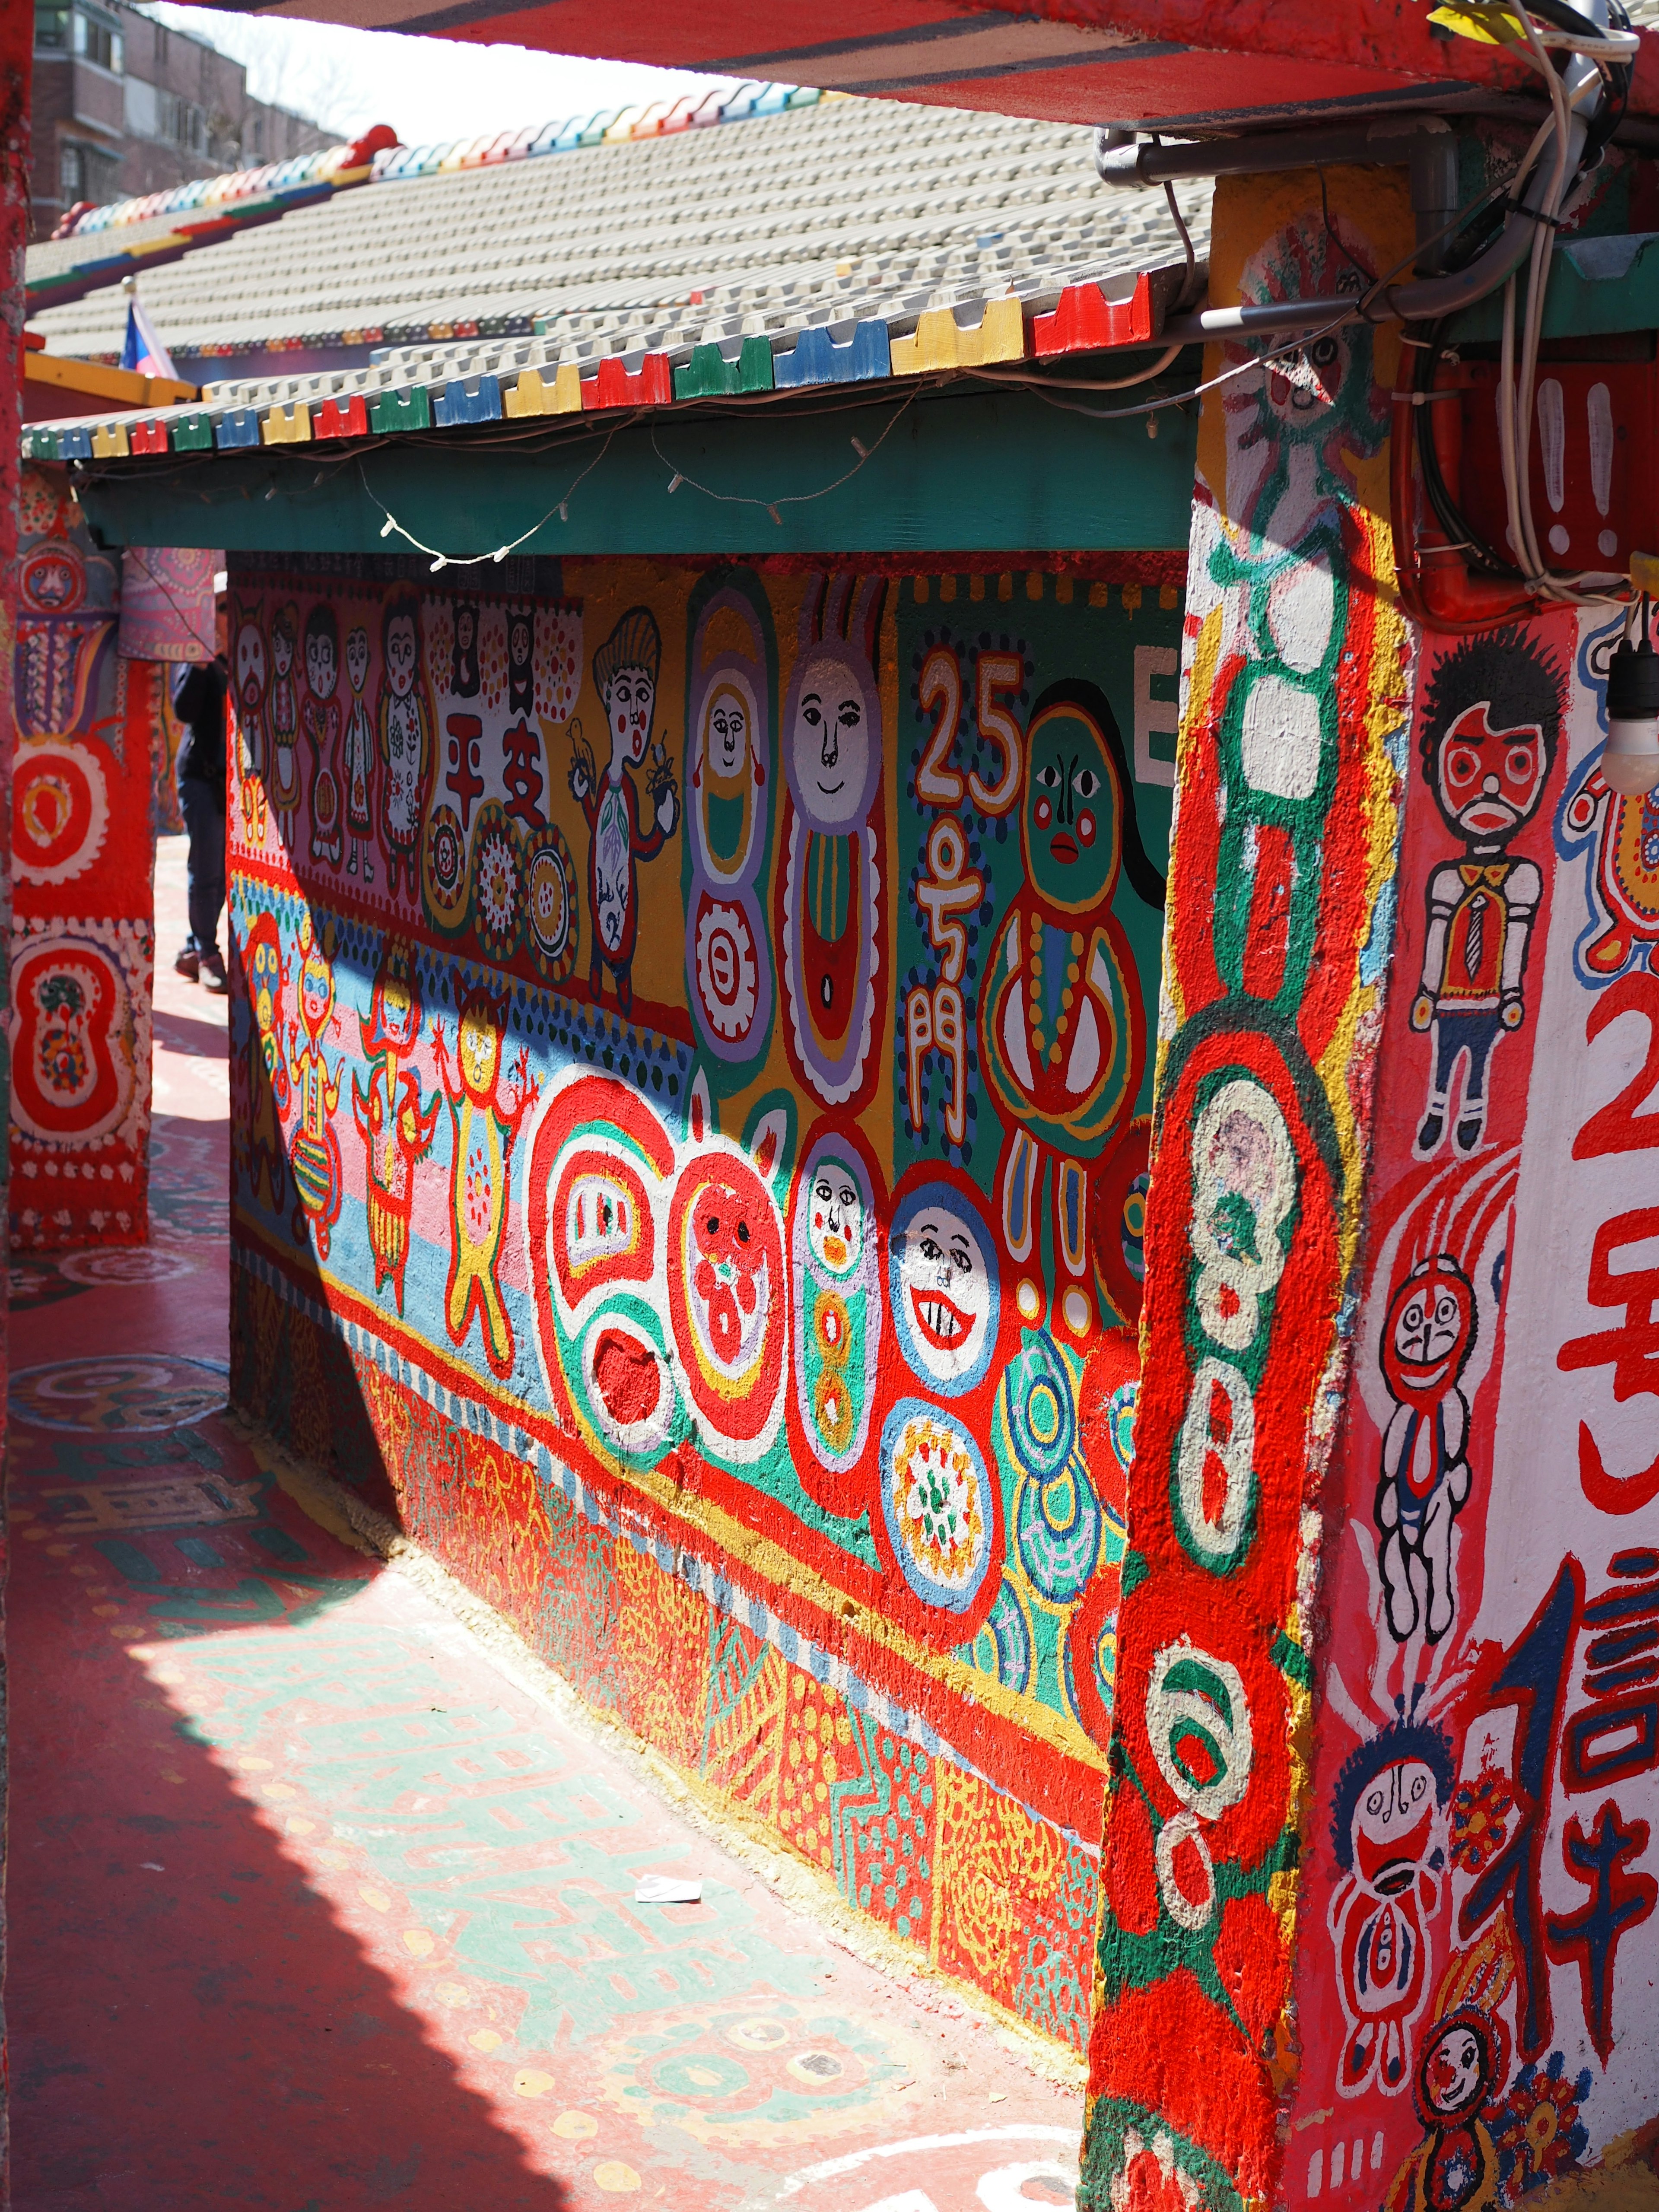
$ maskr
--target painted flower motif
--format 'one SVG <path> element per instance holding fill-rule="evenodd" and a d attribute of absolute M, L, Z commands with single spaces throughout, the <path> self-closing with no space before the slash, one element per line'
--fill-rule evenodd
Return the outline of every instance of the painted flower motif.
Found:
<path fill-rule="evenodd" d="M 896 1487 L 900 1522 L 914 1555 L 939 1582 L 958 1586 L 969 1580 L 979 1559 L 984 1534 L 979 1487 L 969 1458 L 953 1431 L 929 1420 L 918 1419 L 908 1425 L 896 1470 Z"/>
<path fill-rule="evenodd" d="M 513 854 L 505 836 L 498 832 L 487 836 L 482 842 L 477 862 L 477 894 L 479 915 L 491 936 L 508 936 L 516 921 L 517 882 Z"/>
<path fill-rule="evenodd" d="M 1450 1847 L 1453 1863 L 1471 1875 L 1478 1874 L 1504 1844 L 1514 1806 L 1513 1790 L 1506 1776 L 1487 1765 L 1475 1779 L 1461 1783 L 1452 1796 L 1450 1812 Z"/>
<path fill-rule="evenodd" d="M 1121 2166 L 1110 2179 L 1109 2188 L 1112 2212 L 1192 2212 L 1203 2194 L 1195 2178 L 1184 2172 L 1176 2160 L 1172 2139 L 1161 2130 L 1149 2146 L 1136 2130 L 1131 2129 L 1124 2134 Z"/>
<path fill-rule="evenodd" d="M 1565 2055 L 1558 2051 L 1541 2067 L 1532 2063 L 1522 2068 L 1493 2116 L 1492 2132 L 1506 2197 L 1512 2203 L 1520 2195 L 1575 2169 L 1588 2145 L 1588 2133 L 1579 2111 L 1593 2084 L 1588 2068 L 1570 2081 L 1566 2077 Z"/>

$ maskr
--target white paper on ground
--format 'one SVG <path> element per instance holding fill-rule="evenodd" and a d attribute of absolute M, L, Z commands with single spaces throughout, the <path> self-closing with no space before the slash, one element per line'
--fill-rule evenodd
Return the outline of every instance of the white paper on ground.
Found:
<path fill-rule="evenodd" d="M 635 1890 L 635 1901 L 662 1905 L 702 1902 L 702 1881 L 667 1875 L 652 1875 L 641 1878 Z"/>

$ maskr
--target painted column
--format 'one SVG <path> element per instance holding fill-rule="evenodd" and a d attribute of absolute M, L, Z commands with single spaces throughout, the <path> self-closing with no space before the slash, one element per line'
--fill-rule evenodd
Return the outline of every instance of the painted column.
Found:
<path fill-rule="evenodd" d="M 1381 1003 L 1391 944 L 1410 643 L 1393 595 L 1388 520 L 1388 420 L 1400 344 L 1394 331 L 1357 325 L 1319 335 L 1267 366 L 1212 348 L 1200 439 L 1183 660 L 1183 698 L 1159 1036 L 1139 1401 L 1121 1618 L 1082 2204 L 1238 2205 L 1272 2198 L 1280 2167 L 1279 2109 L 1297 2064 L 1290 2003 L 1308 1803 L 1308 1739 L 1321 1500 L 1345 1374 Z M 1410 210 L 1398 175 L 1301 173 L 1218 188 L 1211 263 L 1213 296 L 1262 300 L 1361 289 L 1410 255 Z"/>
<path fill-rule="evenodd" d="M 0 672 L 11 670 L 13 653 L 20 438 L 19 380 L 24 306 L 24 253 L 28 230 L 29 113 L 33 32 L 33 10 L 14 8 L 0 11 Z M 0 812 L 9 820 L 13 742 L 11 686 L 0 680 Z M 9 2203 L 9 2100 L 3 2014 L 0 2014 L 0 2206 Z M 3 1880 L 5 1748 L 9 1731 L 4 1698 L 3 1656 L 0 1645 L 0 1880 Z M 9 841 L 0 840 L 0 942 L 9 935 L 10 899 Z M 9 1082 L 5 1043 L 0 1037 L 0 1128 L 5 1125 Z M 3 1389 L 7 1364 L 3 1307 L 0 1307 L 0 1444 L 3 1443 Z M 3 1969 L 3 1917 L 0 1916 L 0 1969 Z M 6 1164 L 0 1156 L 0 1182 L 5 1179 Z M 0 1547 L 6 1542 L 3 1522 L 0 1521 Z"/>

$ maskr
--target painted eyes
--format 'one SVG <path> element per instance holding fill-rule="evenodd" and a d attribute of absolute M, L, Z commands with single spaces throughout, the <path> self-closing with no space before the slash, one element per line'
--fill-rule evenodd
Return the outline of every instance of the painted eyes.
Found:
<path fill-rule="evenodd" d="M 1514 781 L 1522 782 L 1528 781 L 1534 773 L 1534 752 L 1530 747 L 1512 747 L 1506 757 L 1506 772 Z"/>
<path fill-rule="evenodd" d="M 1048 763 L 1037 771 L 1036 781 L 1045 789 L 1052 791 L 1058 788 L 1061 781 L 1060 771 L 1054 763 Z"/>
<path fill-rule="evenodd" d="M 1448 782 L 1453 785 L 1467 784 L 1475 780 L 1481 773 L 1481 762 L 1480 753 L 1466 745 L 1450 748 L 1445 757 L 1445 768 Z"/>
<path fill-rule="evenodd" d="M 1074 787 L 1078 797 L 1085 800 L 1091 799 L 1100 788 L 1100 779 L 1093 770 L 1085 767 L 1078 773 L 1074 780 Z"/>
<path fill-rule="evenodd" d="M 1338 341 L 1333 337 L 1328 336 L 1316 342 L 1308 350 L 1307 357 L 1312 366 L 1319 369 L 1328 368 L 1336 363 L 1340 356 L 1340 349 Z"/>

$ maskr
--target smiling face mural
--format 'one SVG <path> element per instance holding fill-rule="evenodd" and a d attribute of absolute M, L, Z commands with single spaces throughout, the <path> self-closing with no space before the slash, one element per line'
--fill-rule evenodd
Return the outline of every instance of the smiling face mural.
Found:
<path fill-rule="evenodd" d="M 238 1395 L 310 1376 L 311 1440 L 491 1601 L 580 1687 L 948 1972 L 1075 2048 L 1084 2030 L 1127 1460 L 1138 1389 L 1132 1301 L 1115 1302 L 1095 1263 L 1085 1171 L 1112 1158 L 1120 1248 L 1145 1160 L 1113 1149 L 1150 1102 L 1142 1041 L 1154 1006 L 1168 785 L 1132 776 L 1126 732 L 1180 634 L 1178 593 L 1159 574 L 1022 575 L 1014 617 L 994 578 L 620 563 L 503 564 L 499 596 L 386 565 L 238 564 L 236 592 L 258 637 L 291 606 L 302 707 L 298 836 L 234 814 L 234 908 L 251 996 L 235 1008 L 237 1078 L 264 1101 L 258 1148 L 236 1163 Z M 1016 1135 L 1036 1146 L 1069 1214 L 1044 1185 L 1018 1250 L 1004 1231 L 998 1167 Z M 915 1064 L 924 1089 L 948 1064 L 951 1121 L 910 1116 L 905 997 L 925 991 L 934 1042 Z M 332 770 L 343 836 L 311 841 L 316 788 Z M 997 1050 L 1019 1039 L 1020 1081 L 980 1052 L 983 1006 L 995 998 Z M 1018 1023 L 1002 1006 L 1008 924 L 1021 960 Z M 522 1474 L 509 1510 L 492 1472 L 504 1452 Z M 957 721 L 941 732 L 939 683 L 954 682 Z"/>

